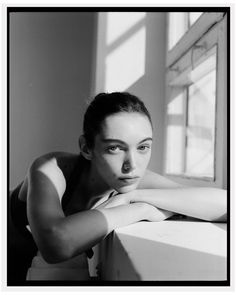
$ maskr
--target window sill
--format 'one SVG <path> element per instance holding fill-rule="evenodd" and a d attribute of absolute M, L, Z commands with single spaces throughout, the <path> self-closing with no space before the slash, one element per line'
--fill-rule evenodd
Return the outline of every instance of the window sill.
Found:
<path fill-rule="evenodd" d="M 213 223 L 187 219 L 188 220 L 169 220 L 161 222 L 141 222 L 116 230 L 103 241 L 101 247 L 101 254 L 102 264 L 101 275 L 102 280 L 112 280 L 145 281 L 149 280 L 156 281 L 223 281 L 227 279 L 226 268 L 226 255 L 227 249 L 226 244 L 227 238 L 226 223 Z"/>

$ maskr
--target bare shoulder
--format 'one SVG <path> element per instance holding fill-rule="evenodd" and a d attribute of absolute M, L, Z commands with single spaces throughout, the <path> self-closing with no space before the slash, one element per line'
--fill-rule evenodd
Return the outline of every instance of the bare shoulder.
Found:
<path fill-rule="evenodd" d="M 150 170 L 146 170 L 145 174 L 140 182 L 138 189 L 159 189 L 181 187 L 181 185 L 171 180 L 166 177 L 159 174 Z"/>
<path fill-rule="evenodd" d="M 60 197 L 64 194 L 66 187 L 67 180 L 73 170 L 79 155 L 62 152 L 53 152 L 41 156 L 35 159 L 29 169 L 27 179 L 28 177 L 28 183 L 35 187 L 39 187 L 40 180 L 45 176 L 56 189 Z"/>
<path fill-rule="evenodd" d="M 65 182 L 64 177 L 64 173 L 61 171 L 66 171 L 66 168 L 63 169 L 63 167 L 67 167 L 66 163 L 70 157 L 71 159 L 73 155 L 71 154 L 66 153 L 62 152 L 52 152 L 50 153 L 44 154 L 34 159 L 28 168 L 28 171 L 23 182 L 18 196 L 20 200 L 25 202 L 27 198 L 28 187 L 30 182 L 31 185 L 37 183 L 38 177 L 36 177 L 39 171 L 43 172 L 43 174 L 47 176 L 51 175 L 57 175 L 57 178 L 59 178 L 59 181 Z M 62 164 L 59 167 L 58 163 Z"/>
<path fill-rule="evenodd" d="M 78 158 L 78 156 L 79 155 L 70 153 L 64 152 L 53 152 L 42 155 L 35 159 L 30 167 L 31 170 L 38 169 L 49 169 L 53 167 L 57 167 L 58 168 L 66 175 L 70 173 L 70 170 L 72 170 Z"/>

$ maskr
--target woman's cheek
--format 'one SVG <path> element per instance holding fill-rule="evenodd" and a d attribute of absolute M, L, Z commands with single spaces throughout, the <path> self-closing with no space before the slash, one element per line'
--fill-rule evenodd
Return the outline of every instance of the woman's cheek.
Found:
<path fill-rule="evenodd" d="M 146 153 L 148 154 L 142 155 L 140 156 L 139 161 L 139 167 L 142 167 L 144 169 L 148 166 L 150 159 L 150 155 L 151 157 L 150 153 Z"/>
<path fill-rule="evenodd" d="M 115 175 L 120 174 L 122 166 L 122 164 L 119 158 L 117 157 L 116 159 L 115 157 L 111 159 L 112 160 L 108 162 L 108 165 L 110 170 L 113 175 Z"/>
<path fill-rule="evenodd" d="M 107 172 L 111 172 L 113 174 L 117 172 L 121 166 L 120 162 L 121 162 L 120 158 L 116 155 L 107 155 L 103 157 L 102 165 L 104 169 L 106 169 Z"/>

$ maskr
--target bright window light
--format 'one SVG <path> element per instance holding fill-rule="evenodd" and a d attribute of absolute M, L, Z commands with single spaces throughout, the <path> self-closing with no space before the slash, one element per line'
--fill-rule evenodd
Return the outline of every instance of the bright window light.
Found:
<path fill-rule="evenodd" d="M 215 105 L 216 91 L 215 93 L 216 85 L 216 70 L 213 70 L 198 81 L 190 86 L 189 89 L 188 117 L 186 159 L 186 174 L 195 175 L 199 177 L 214 177 L 214 157 L 215 135 Z"/>
<path fill-rule="evenodd" d="M 202 59 L 198 60 L 195 66 L 192 65 L 181 73 L 177 75 L 175 79 L 169 84 L 171 88 L 171 94 L 170 101 L 167 108 L 167 143 L 166 166 L 166 172 L 170 174 L 181 175 L 189 177 L 214 179 L 215 175 L 215 138 L 216 104 L 216 76 L 217 54 L 216 46 L 214 46 L 203 55 Z"/>
<path fill-rule="evenodd" d="M 145 67 L 146 45 L 146 29 L 144 25 L 137 32 L 133 33 L 131 37 L 128 38 L 120 44 L 114 50 L 110 52 L 106 58 L 105 83 L 105 91 L 124 91 L 135 83 L 139 79 L 145 74 Z"/>
<path fill-rule="evenodd" d="M 120 37 L 135 25 L 145 18 L 146 14 L 145 12 L 109 12 L 107 15 L 107 29 L 106 44 L 109 45 Z"/>
<path fill-rule="evenodd" d="M 183 172 L 184 158 L 183 150 L 184 148 L 184 143 L 183 139 L 185 135 L 185 120 L 184 111 L 185 91 L 182 91 L 174 97 L 168 105 L 167 112 L 168 127 L 167 128 L 167 160 L 168 158 L 166 169 L 166 173 L 180 174 Z"/>
<path fill-rule="evenodd" d="M 179 13 L 174 12 L 176 13 L 169 13 L 169 20 L 168 45 L 168 49 L 170 50 L 179 40 L 185 33 L 187 30 L 187 24 L 186 13 Z"/>

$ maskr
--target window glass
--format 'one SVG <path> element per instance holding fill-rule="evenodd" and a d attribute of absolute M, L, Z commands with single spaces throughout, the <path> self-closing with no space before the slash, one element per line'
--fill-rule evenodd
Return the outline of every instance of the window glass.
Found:
<path fill-rule="evenodd" d="M 215 137 L 215 122 L 216 100 L 216 54 L 209 59 L 214 59 L 214 69 L 190 86 L 188 90 L 188 117 L 187 124 L 186 159 L 186 174 L 193 176 L 214 178 L 214 159 Z M 207 60 L 201 64 L 201 68 L 209 64 L 208 60 Z M 197 67 L 194 71 L 198 71 Z"/>
<path fill-rule="evenodd" d="M 166 167 L 166 172 L 169 174 L 186 176 L 200 178 L 206 178 L 215 179 L 215 132 L 216 110 L 216 59 L 217 53 L 216 46 L 213 47 L 207 51 L 197 60 L 182 71 L 175 74 L 175 78 L 169 81 L 169 96 L 167 108 Z"/>

